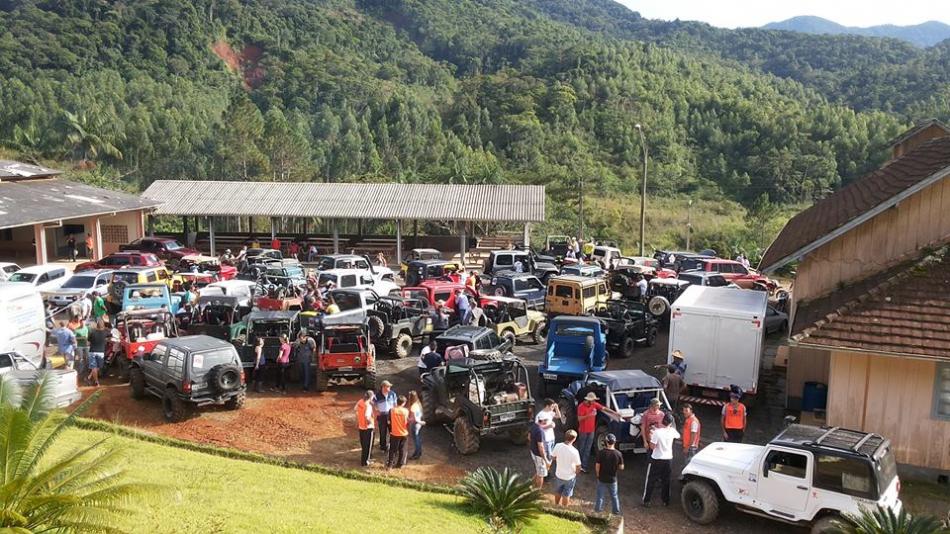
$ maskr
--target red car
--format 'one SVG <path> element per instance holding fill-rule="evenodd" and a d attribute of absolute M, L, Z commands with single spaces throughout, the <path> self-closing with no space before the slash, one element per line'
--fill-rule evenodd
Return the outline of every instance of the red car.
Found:
<path fill-rule="evenodd" d="M 752 269 L 746 268 L 742 263 L 733 260 L 714 258 L 716 259 L 706 259 L 701 261 L 701 270 L 707 272 L 713 272 L 721 274 L 727 281 L 735 284 L 744 289 L 763 288 L 771 292 L 778 287 L 777 283 L 765 276 Z"/>
<path fill-rule="evenodd" d="M 419 283 L 417 286 L 402 288 L 402 296 L 422 300 L 428 302 L 430 306 L 435 306 L 436 302 L 442 300 L 447 307 L 455 309 L 455 294 L 457 289 L 461 289 L 467 294 L 478 300 L 479 296 L 469 288 L 462 283 L 430 279 Z"/>
<path fill-rule="evenodd" d="M 199 255 L 198 251 L 192 248 L 187 248 L 174 239 L 157 237 L 143 237 L 120 247 L 121 251 L 137 251 L 151 253 L 166 261 L 173 259 L 180 259 L 186 256 Z"/>
<path fill-rule="evenodd" d="M 75 267 L 74 272 L 78 272 L 91 269 L 117 269 L 127 267 L 148 267 L 161 266 L 162 264 L 158 257 L 153 254 L 140 252 L 124 251 L 119 251 L 95 261 L 85 262 L 80 264 Z"/>

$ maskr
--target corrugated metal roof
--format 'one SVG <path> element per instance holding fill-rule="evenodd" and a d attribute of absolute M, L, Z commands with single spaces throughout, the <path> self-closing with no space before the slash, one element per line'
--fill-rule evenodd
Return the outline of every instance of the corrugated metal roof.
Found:
<path fill-rule="evenodd" d="M 121 212 L 154 207 L 157 202 L 129 194 L 54 178 L 35 179 L 10 181 L 0 180 L 0 229 Z"/>
<path fill-rule="evenodd" d="M 62 171 L 10 160 L 0 160 L 0 180 L 10 180 L 49 177 L 60 175 Z"/>
<path fill-rule="evenodd" d="M 462 221 L 539 222 L 545 219 L 545 186 L 521 185 L 465 185 L 370 183 L 311 183 L 159 180 L 155 182 L 142 194 L 144 198 L 161 203 L 156 215 L 185 215 L 307 217 L 338 219 L 429 220 Z"/>

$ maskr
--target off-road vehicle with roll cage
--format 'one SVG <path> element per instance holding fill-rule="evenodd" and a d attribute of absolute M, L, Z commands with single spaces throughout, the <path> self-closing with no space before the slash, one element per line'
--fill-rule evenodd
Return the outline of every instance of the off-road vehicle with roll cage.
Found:
<path fill-rule="evenodd" d="M 234 347 L 228 342 L 208 336 L 198 335 L 163 340 L 158 343 L 145 356 L 134 359 L 130 369 L 130 393 L 135 400 L 152 394 L 162 400 L 163 416 L 170 422 L 183 421 L 195 408 L 213 404 L 222 404 L 229 409 L 241 409 L 246 401 L 246 387 L 241 362 Z"/>
<path fill-rule="evenodd" d="M 428 312 L 428 303 L 420 299 L 391 295 L 379 295 L 371 289 L 337 289 L 329 292 L 342 312 L 360 309 L 365 311 L 369 334 L 374 344 L 384 348 L 391 354 L 400 359 L 410 356 L 414 342 L 422 342 L 424 337 L 432 332 L 432 324 Z"/>
<path fill-rule="evenodd" d="M 813 534 L 836 531 L 832 524 L 843 514 L 858 515 L 864 509 L 878 506 L 899 512 L 902 506 L 899 496 L 900 485 L 895 457 L 888 440 L 880 435 L 854 430 L 794 424 L 789 426 L 765 446 L 736 443 L 713 443 L 700 450 L 683 469 L 680 479 L 684 484 L 681 494 L 683 510 L 689 519 L 700 524 L 709 524 L 717 518 L 722 502 L 731 503 L 740 511 L 783 522 L 810 528 Z"/>
<path fill-rule="evenodd" d="M 605 308 L 595 311 L 595 315 L 607 328 L 607 349 L 611 356 L 617 358 L 627 358 L 632 357 L 637 345 L 652 347 L 655 343 L 658 330 L 656 318 L 650 312 L 645 305 L 638 301 L 621 299 L 614 299 L 606 301 Z"/>
<path fill-rule="evenodd" d="M 422 391 L 421 396 L 425 422 L 429 424 L 444 423 L 452 434 L 455 447 L 464 456 L 478 451 L 482 437 L 494 434 L 506 434 L 514 444 L 523 445 L 527 442 L 529 428 L 533 420 L 535 402 L 530 393 L 528 372 L 521 360 L 510 353 L 498 356 L 454 359 L 422 376 Z"/>

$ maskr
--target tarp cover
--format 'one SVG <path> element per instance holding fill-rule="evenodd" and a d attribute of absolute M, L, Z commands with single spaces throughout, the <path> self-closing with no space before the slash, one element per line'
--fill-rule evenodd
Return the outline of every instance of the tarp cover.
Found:
<path fill-rule="evenodd" d="M 595 381 L 603 384 L 613 391 L 622 391 L 657 388 L 661 388 L 662 386 L 659 380 L 641 370 L 618 370 L 616 371 L 609 371 L 595 372 L 588 374 L 588 378 L 587 382 Z"/>

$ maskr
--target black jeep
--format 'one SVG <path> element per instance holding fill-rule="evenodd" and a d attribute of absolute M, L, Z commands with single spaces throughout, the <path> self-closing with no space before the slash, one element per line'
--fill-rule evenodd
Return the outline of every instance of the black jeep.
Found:
<path fill-rule="evenodd" d="M 396 296 L 380 296 L 371 289 L 336 289 L 329 293 L 342 312 L 360 309 L 366 313 L 368 330 L 373 343 L 384 348 L 391 354 L 400 359 L 410 356 L 414 342 L 421 342 L 423 338 L 432 333 L 432 325 L 429 315 L 428 303 L 422 299 Z"/>
<path fill-rule="evenodd" d="M 648 347 L 654 346 L 657 335 L 657 321 L 644 305 L 637 300 L 608 300 L 605 308 L 596 311 L 595 315 L 607 328 L 607 349 L 611 357 L 622 358 L 627 358 L 633 355 L 636 345 L 641 344 Z"/>
<path fill-rule="evenodd" d="M 144 357 L 137 358 L 132 362 L 130 370 L 130 390 L 133 398 L 141 399 L 150 394 L 162 399 L 163 413 L 166 420 L 176 422 L 184 420 L 194 408 L 212 404 L 223 404 L 229 409 L 238 409 L 244 406 L 246 398 L 246 388 L 241 363 L 236 350 L 230 343 L 208 336 L 199 335 L 162 340 Z"/>
<path fill-rule="evenodd" d="M 514 444 L 526 444 L 528 430 L 533 419 L 534 401 L 530 393 L 527 370 L 518 358 L 509 353 L 505 356 L 486 359 L 467 358 L 460 360 L 454 360 L 423 375 L 422 400 L 425 421 L 430 424 L 451 422 L 455 447 L 462 454 L 472 454 L 478 451 L 482 435 L 506 433 Z"/>
<path fill-rule="evenodd" d="M 437 351 L 447 360 L 453 357 L 453 349 L 458 349 L 457 352 L 465 356 L 480 357 L 478 358 L 500 355 L 512 349 L 512 341 L 501 338 L 493 328 L 478 326 L 464 326 L 458 325 L 450 328 L 436 338 Z"/>

